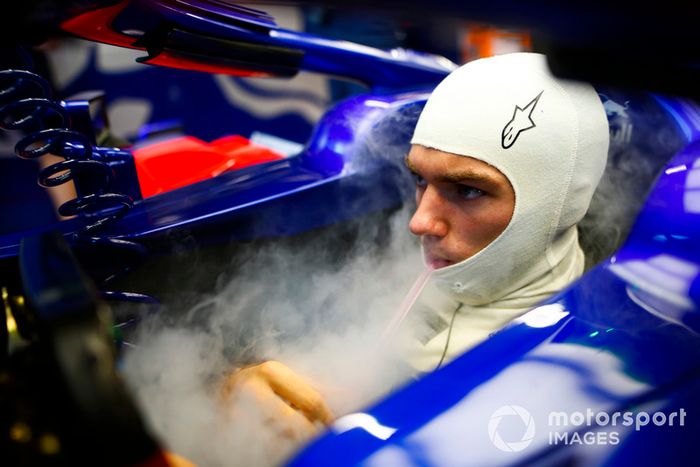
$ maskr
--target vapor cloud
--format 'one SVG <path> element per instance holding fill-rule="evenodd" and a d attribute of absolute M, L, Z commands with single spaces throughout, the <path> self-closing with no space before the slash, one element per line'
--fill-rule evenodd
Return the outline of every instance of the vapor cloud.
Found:
<path fill-rule="evenodd" d="M 300 441 L 285 437 L 257 406 L 243 395 L 226 404 L 221 400 L 218 384 L 237 366 L 269 359 L 278 360 L 312 381 L 337 416 L 357 410 L 386 393 L 406 379 L 411 374 L 379 339 L 422 267 L 418 246 L 406 228 L 410 212 L 408 208 L 383 221 L 375 216 L 376 224 L 365 224 L 340 263 L 324 256 L 339 239 L 331 237 L 299 249 L 271 245 L 247 259 L 242 270 L 216 292 L 176 319 L 156 317 L 141 325 L 134 349 L 125 358 L 124 373 L 152 427 L 170 449 L 204 466 L 247 465 L 274 465 L 284 460 L 299 447 Z"/>

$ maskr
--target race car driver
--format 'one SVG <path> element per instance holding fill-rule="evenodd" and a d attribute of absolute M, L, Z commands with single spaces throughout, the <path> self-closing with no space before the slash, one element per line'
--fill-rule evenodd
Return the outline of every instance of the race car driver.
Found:
<path fill-rule="evenodd" d="M 566 287 L 584 272 L 584 255 L 579 245 L 576 224 L 583 218 L 606 164 L 608 145 L 608 126 L 603 106 L 591 85 L 553 78 L 541 54 L 517 53 L 474 61 L 455 70 L 432 93 L 417 123 L 406 163 L 415 176 L 417 209 L 408 227 L 421 238 L 425 262 L 433 270 L 431 280 L 411 314 L 424 324 L 402 352 L 417 371 L 431 371 L 480 342 L 541 301 Z M 270 361 L 238 370 L 226 379 L 224 393 L 247 391 L 275 417 L 301 431 L 315 432 L 319 425 L 329 424 L 334 417 L 321 395 L 310 384 L 280 362 Z"/>

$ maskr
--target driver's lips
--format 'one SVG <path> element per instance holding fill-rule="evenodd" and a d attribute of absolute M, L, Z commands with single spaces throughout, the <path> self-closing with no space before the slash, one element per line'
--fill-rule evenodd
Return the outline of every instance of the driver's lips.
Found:
<path fill-rule="evenodd" d="M 455 264 L 451 261 L 439 258 L 436 258 L 429 256 L 426 255 L 426 262 L 429 266 L 432 270 L 439 269 Z"/>
<path fill-rule="evenodd" d="M 431 242 L 422 240 L 425 263 L 432 269 L 438 269 L 446 267 L 456 263 L 456 261 L 451 260 L 449 256 L 445 254 Z"/>

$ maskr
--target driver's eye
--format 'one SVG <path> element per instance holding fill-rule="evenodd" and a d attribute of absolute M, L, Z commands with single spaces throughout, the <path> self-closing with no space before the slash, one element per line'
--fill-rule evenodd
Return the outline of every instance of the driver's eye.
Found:
<path fill-rule="evenodd" d="M 423 187 L 427 186 L 427 181 L 422 177 L 419 174 L 413 173 L 413 177 L 417 188 L 425 188 Z"/>
<path fill-rule="evenodd" d="M 486 193 L 479 189 L 466 185 L 460 185 L 458 188 L 458 192 L 461 197 L 466 200 L 472 200 L 482 196 Z"/>

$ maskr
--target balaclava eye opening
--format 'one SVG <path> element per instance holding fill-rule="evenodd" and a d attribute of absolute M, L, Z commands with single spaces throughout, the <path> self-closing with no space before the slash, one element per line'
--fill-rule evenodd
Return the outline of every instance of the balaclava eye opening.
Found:
<path fill-rule="evenodd" d="M 498 169 L 508 178 L 515 192 L 515 208 L 509 224 L 499 236 L 481 251 L 459 263 L 434 271 L 433 275 L 437 285 L 465 304 L 481 305 L 503 299 L 537 281 L 546 283 L 546 276 L 564 262 L 582 270 L 583 258 L 578 242 L 576 224 L 584 215 L 606 165 L 609 138 L 607 119 L 598 95 L 590 85 L 556 78 L 549 72 L 544 55 L 528 53 L 516 53 L 474 61 L 459 68 L 439 84 L 429 99 L 419 119 L 411 143 L 480 160 Z"/>

